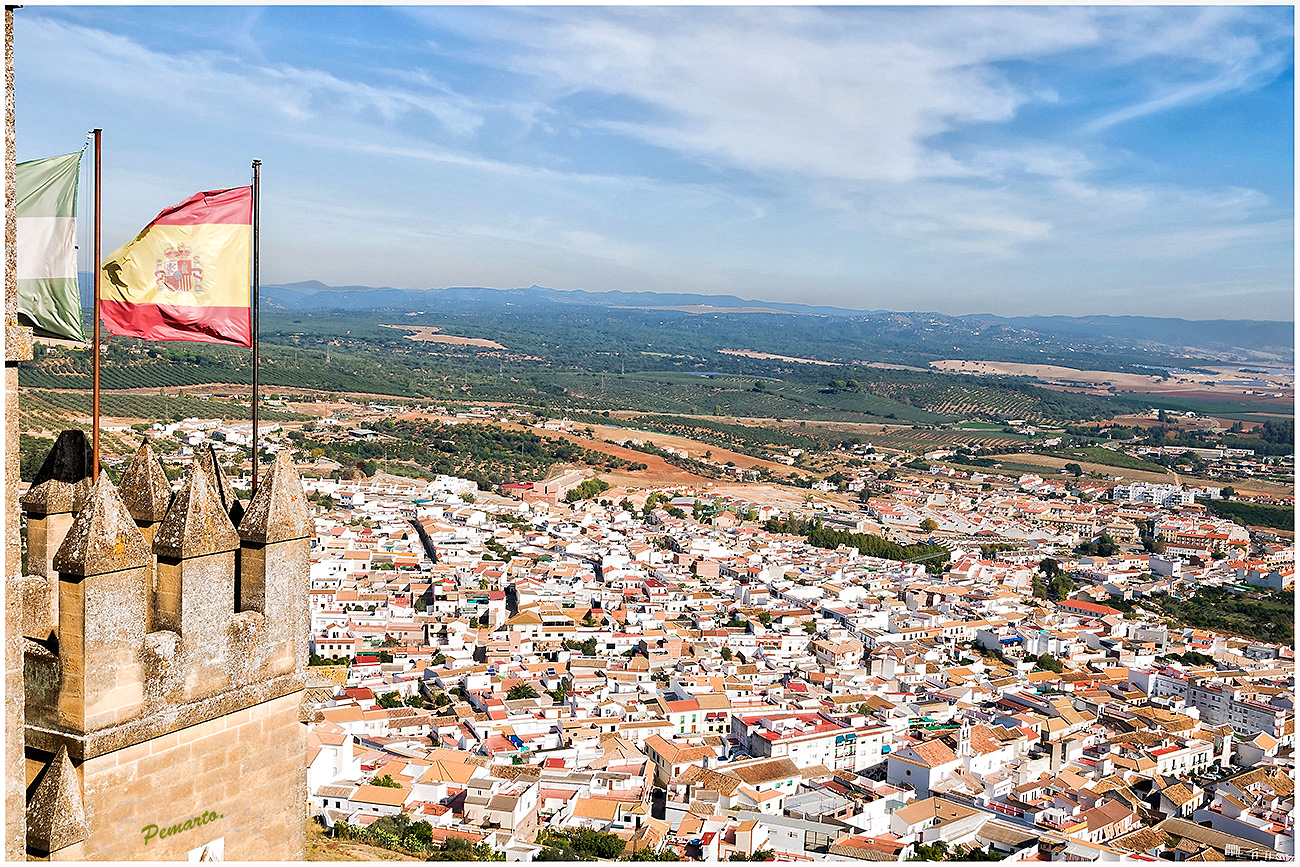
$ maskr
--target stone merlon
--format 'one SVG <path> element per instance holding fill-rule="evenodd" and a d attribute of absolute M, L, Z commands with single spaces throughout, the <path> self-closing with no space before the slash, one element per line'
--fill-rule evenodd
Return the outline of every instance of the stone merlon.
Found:
<path fill-rule="evenodd" d="M 151 552 L 144 538 L 108 476 L 105 472 L 91 488 L 85 505 L 76 516 L 62 544 L 54 556 L 53 565 L 58 572 L 76 576 L 106 573 L 147 566 L 152 562 Z"/>
<path fill-rule="evenodd" d="M 170 504 L 173 493 L 163 468 L 146 440 L 140 447 L 130 461 L 119 485 L 119 494 L 135 521 L 145 523 L 155 523 L 163 520 Z"/>
<path fill-rule="evenodd" d="M 30 489 L 20 502 L 28 513 L 51 514 L 78 511 L 83 505 L 89 488 L 93 458 L 91 446 L 84 433 L 78 430 L 70 430 L 60 433 L 36 476 Z"/>
<path fill-rule="evenodd" d="M 196 460 L 190 469 L 183 487 L 176 495 L 155 536 L 153 552 L 161 557 L 182 559 L 235 550 L 239 545 L 239 537 L 211 484 L 212 474 Z"/>
<path fill-rule="evenodd" d="M 281 451 L 264 474 L 239 526 L 239 535 L 243 542 L 269 544 L 309 537 L 314 531 L 313 523 L 306 505 L 306 498 L 301 479 L 287 453 Z"/>

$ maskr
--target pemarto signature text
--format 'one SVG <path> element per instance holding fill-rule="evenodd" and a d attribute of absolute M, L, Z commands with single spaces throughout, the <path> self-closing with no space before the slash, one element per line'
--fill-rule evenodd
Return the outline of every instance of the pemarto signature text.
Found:
<path fill-rule="evenodd" d="M 155 824 L 146 825 L 142 830 L 146 845 L 154 838 L 161 839 L 202 826 L 218 819 L 223 818 L 223 814 L 219 814 L 211 811 L 206 811 L 199 815 L 166 827 L 161 828 Z"/>

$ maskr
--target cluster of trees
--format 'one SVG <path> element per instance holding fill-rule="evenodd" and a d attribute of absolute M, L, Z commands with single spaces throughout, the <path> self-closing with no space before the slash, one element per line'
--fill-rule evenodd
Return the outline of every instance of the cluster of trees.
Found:
<path fill-rule="evenodd" d="M 1180 662 L 1192 666 L 1206 666 L 1214 664 L 1214 657 L 1208 654 L 1200 653 L 1196 651 L 1187 651 L 1181 654 L 1170 654 L 1166 658 L 1170 660 Z"/>
<path fill-rule="evenodd" d="M 761 862 L 771 860 L 775 860 L 776 856 L 774 850 L 770 849 L 759 849 L 748 855 L 738 851 L 732 853 L 728 860 L 732 862 L 741 862 L 745 861 L 754 862 Z"/>
<path fill-rule="evenodd" d="M 1244 435 L 1244 426 L 1239 423 L 1233 424 L 1228 433 L 1215 435 L 1200 431 L 1181 430 L 1163 425 L 1146 428 L 1142 433 L 1142 443 L 1152 446 L 1178 446 L 1194 448 L 1224 448 L 1247 449 L 1262 457 L 1290 455 L 1294 453 L 1294 419 L 1271 419 L 1266 421 L 1249 436 Z"/>
<path fill-rule="evenodd" d="M 588 638 L 580 642 L 576 640 L 565 640 L 564 644 L 567 649 L 579 652 L 585 656 L 595 656 L 597 652 L 597 643 L 595 638 Z"/>
<path fill-rule="evenodd" d="M 1062 663 L 1056 657 L 1049 653 L 1045 653 L 1034 658 L 1034 663 L 1039 669 L 1056 673 L 1063 673 L 1064 667 Z"/>
<path fill-rule="evenodd" d="M 346 466 L 357 466 L 369 476 L 381 467 L 392 472 L 420 477 L 431 477 L 436 474 L 454 475 L 475 481 L 480 490 L 490 490 L 507 481 L 541 481 L 555 462 L 579 462 L 590 466 L 633 471 L 647 466 L 584 448 L 569 441 L 543 438 L 529 431 L 510 430 L 490 424 L 443 425 L 438 423 L 412 420 L 382 420 L 373 424 L 383 437 L 358 441 L 325 440 L 312 431 L 292 431 L 287 435 L 295 445 L 317 456 L 325 456 Z"/>
<path fill-rule="evenodd" d="M 417 693 L 405 699 L 401 698 L 395 690 L 379 694 L 376 698 L 376 704 L 382 708 L 389 709 L 403 706 L 423 709 L 427 703 L 423 696 Z"/>
<path fill-rule="evenodd" d="M 1222 587 L 1201 587 L 1190 599 L 1177 599 L 1166 594 L 1156 594 L 1143 600 L 1143 604 L 1154 608 L 1184 625 L 1235 634 L 1266 642 L 1289 644 L 1294 638 L 1295 604 L 1294 594 L 1271 591 L 1236 592 Z"/>
<path fill-rule="evenodd" d="M 787 432 L 778 429 L 723 422 L 709 419 L 664 415 L 642 415 L 631 419 L 629 424 L 639 429 L 663 432 L 746 452 L 770 450 L 774 446 L 789 448 L 801 448 L 812 451 L 825 449 L 831 443 L 811 436 Z"/>
<path fill-rule="evenodd" d="M 1118 553 L 1119 547 L 1113 538 L 1107 534 L 1103 533 L 1095 540 L 1085 541 L 1074 549 L 1080 556 L 1093 556 L 1108 557 Z"/>
<path fill-rule="evenodd" d="M 505 855 L 495 851 L 484 843 L 473 844 L 461 837 L 448 836 L 441 845 L 434 845 L 432 826 L 426 821 L 411 822 L 408 815 L 401 813 L 395 815 L 381 817 L 362 830 L 345 823 L 337 823 L 332 830 L 333 836 L 353 840 L 377 847 L 422 857 L 430 861 L 505 861 Z"/>
<path fill-rule="evenodd" d="M 1206 507 L 1218 516 L 1230 519 L 1246 526 L 1261 526 L 1290 531 L 1295 531 L 1295 511 L 1287 507 L 1247 502 L 1236 500 L 1205 500 Z"/>
<path fill-rule="evenodd" d="M 587 828 L 564 830 L 546 828 L 539 832 L 536 842 L 543 847 L 534 859 L 538 861 L 587 861 L 599 859 L 608 860 L 618 858 L 623 852 L 626 845 L 623 839 L 614 834 Z"/>
<path fill-rule="evenodd" d="M 1039 563 L 1037 571 L 1045 578 L 1036 573 L 1031 578 L 1032 593 L 1035 598 L 1044 599 L 1050 598 L 1059 601 L 1067 598 L 1075 590 L 1076 586 L 1072 578 L 1060 569 L 1059 562 L 1051 558 L 1045 558 Z"/>
<path fill-rule="evenodd" d="M 566 492 L 563 500 L 567 503 L 573 503 L 599 495 L 612 486 L 598 478 L 586 479 L 576 487 Z"/>
<path fill-rule="evenodd" d="M 771 519 L 764 525 L 769 532 L 802 535 L 813 545 L 832 550 L 843 545 L 857 548 L 863 555 L 893 560 L 922 562 L 928 572 L 939 575 L 950 558 L 949 551 L 942 546 L 933 544 L 920 544 L 904 546 L 877 536 L 844 530 L 829 529 L 823 526 L 819 518 L 810 520 L 796 517 L 783 520 Z"/>

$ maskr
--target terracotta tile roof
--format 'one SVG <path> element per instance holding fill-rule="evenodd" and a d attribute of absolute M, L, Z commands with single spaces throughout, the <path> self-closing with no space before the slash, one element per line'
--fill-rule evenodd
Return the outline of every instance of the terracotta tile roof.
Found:
<path fill-rule="evenodd" d="M 939 740 L 933 740 L 911 747 L 912 751 L 921 759 L 925 766 L 932 768 L 953 762 L 957 760 L 957 756 L 946 744 Z"/>

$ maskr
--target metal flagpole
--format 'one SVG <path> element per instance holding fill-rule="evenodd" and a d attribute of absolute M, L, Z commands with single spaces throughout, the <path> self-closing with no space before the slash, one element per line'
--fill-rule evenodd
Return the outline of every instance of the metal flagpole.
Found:
<path fill-rule="evenodd" d="M 97 481 L 100 459 L 100 300 L 101 250 L 101 143 L 102 129 L 98 128 L 92 130 L 94 142 L 94 178 L 93 253 L 94 269 L 93 290 L 92 417 L 92 482 Z"/>
<path fill-rule="evenodd" d="M 253 201 L 252 224 L 252 278 L 251 311 L 252 375 L 252 494 L 257 492 L 259 461 L 259 402 L 258 381 L 259 359 L 259 334 L 258 311 L 259 307 L 260 261 L 259 237 L 260 231 L 260 160 L 252 160 L 253 175 L 252 188 Z"/>

